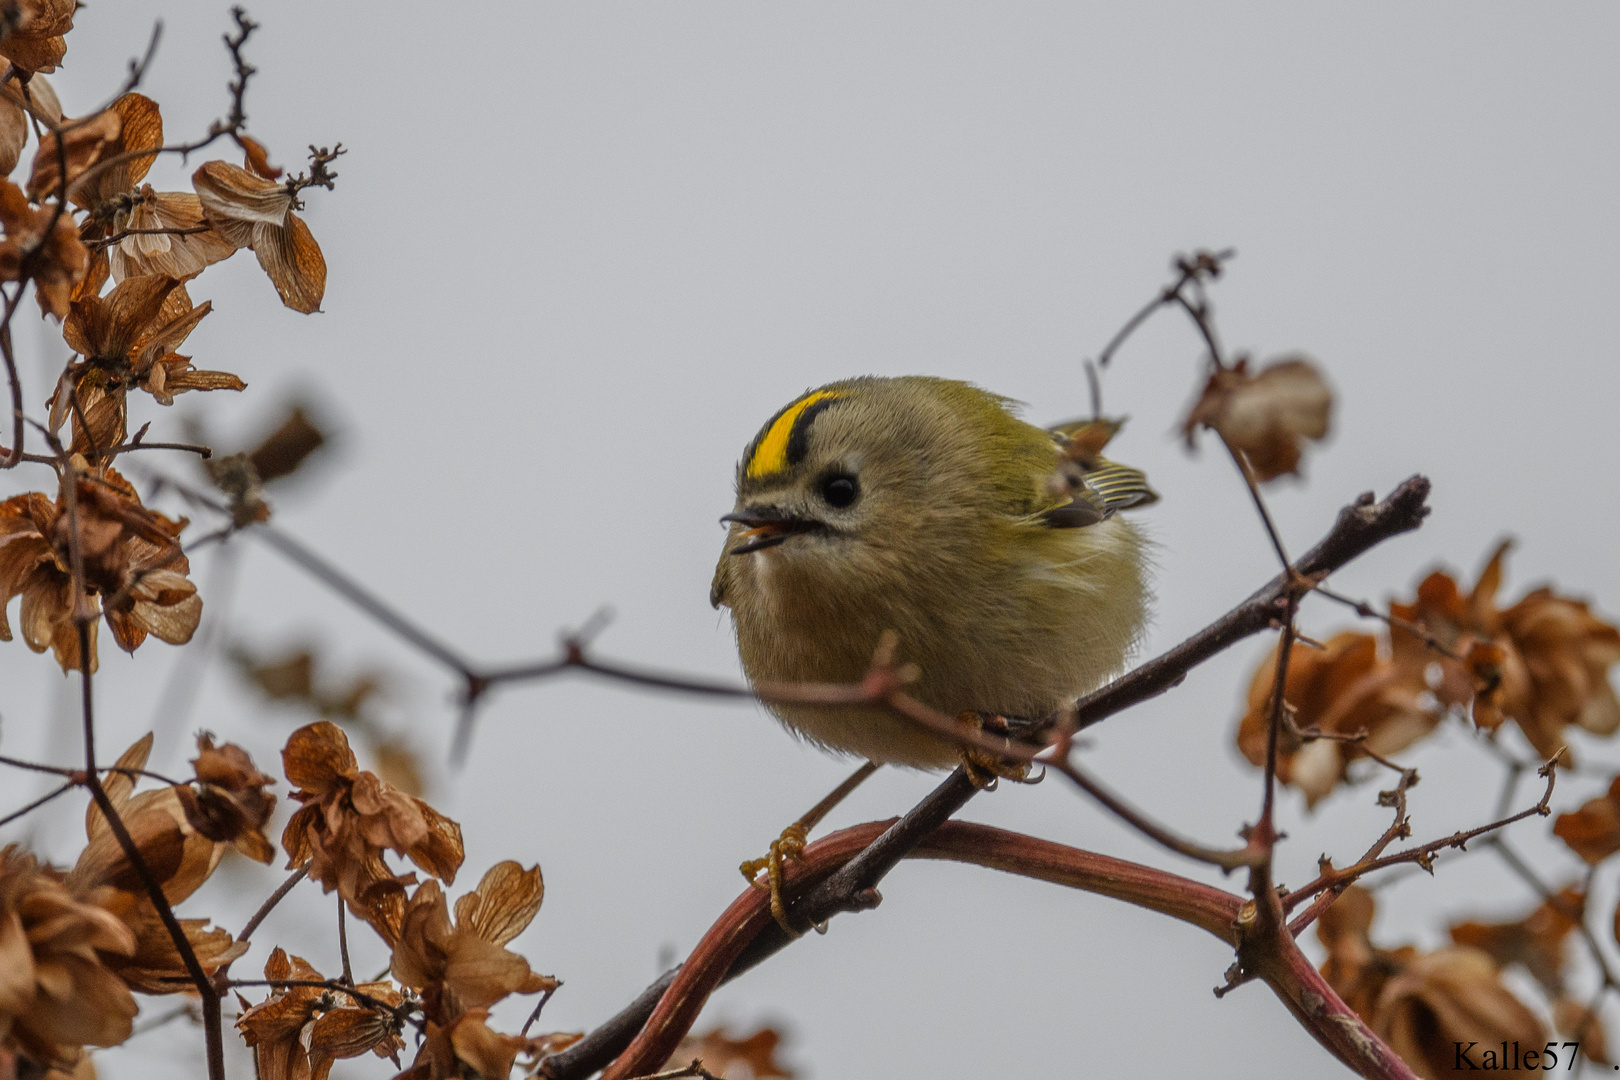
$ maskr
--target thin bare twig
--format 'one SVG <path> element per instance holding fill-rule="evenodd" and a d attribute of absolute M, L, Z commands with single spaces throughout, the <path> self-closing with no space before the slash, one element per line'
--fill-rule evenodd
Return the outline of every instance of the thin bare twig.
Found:
<path fill-rule="evenodd" d="M 270 913 L 295 886 L 307 876 L 309 865 L 307 862 L 297 869 L 273 892 L 248 921 L 236 937 L 236 941 L 246 941 Z"/>
<path fill-rule="evenodd" d="M 0 818 L 0 826 L 6 825 L 49 803 L 69 791 L 80 786 L 77 780 L 70 779 L 58 787 L 18 809 Z"/>
<path fill-rule="evenodd" d="M 1532 816 L 1548 816 L 1551 812 L 1550 802 L 1554 788 L 1560 751 L 1538 771 L 1546 779 L 1546 788 L 1537 804 L 1515 814 L 1389 855 L 1378 854 L 1395 836 L 1404 822 L 1399 820 L 1369 852 L 1367 856 L 1343 870 L 1328 867 L 1311 883 L 1280 898 L 1283 910 L 1289 910 L 1308 897 L 1317 897 L 1312 906 L 1290 923 L 1290 931 L 1296 935 L 1321 913 L 1336 895 L 1365 875 L 1397 864 L 1410 863 L 1432 873 L 1435 856 L 1447 849 L 1465 849 L 1468 842 L 1501 829 Z"/>

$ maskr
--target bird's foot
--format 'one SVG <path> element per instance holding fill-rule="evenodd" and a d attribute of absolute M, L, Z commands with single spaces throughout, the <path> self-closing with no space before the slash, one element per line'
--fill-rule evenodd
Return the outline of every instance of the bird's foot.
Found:
<path fill-rule="evenodd" d="M 1029 782 L 1030 763 L 1001 757 L 989 751 L 976 747 L 963 747 L 961 754 L 961 765 L 968 779 L 978 790 L 994 790 L 1002 778 L 1021 783 Z M 1008 731 L 1005 719 L 996 715 L 971 712 L 960 713 L 957 719 L 976 732 L 1004 734 Z"/>
<path fill-rule="evenodd" d="M 784 876 L 784 864 L 787 859 L 797 858 L 807 844 L 808 827 L 801 821 L 788 826 L 770 846 L 766 856 L 742 862 L 740 872 L 751 885 L 768 891 L 770 895 L 770 910 L 777 923 L 791 938 L 801 935 L 790 923 L 782 891 Z M 758 880 L 761 870 L 766 872 L 765 881 Z"/>

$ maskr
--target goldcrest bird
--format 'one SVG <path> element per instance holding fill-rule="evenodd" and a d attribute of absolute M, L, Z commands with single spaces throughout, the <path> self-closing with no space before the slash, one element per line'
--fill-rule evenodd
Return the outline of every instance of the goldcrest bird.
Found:
<path fill-rule="evenodd" d="M 808 391 L 774 415 L 747 447 L 737 470 L 735 507 L 711 591 L 713 605 L 730 607 L 744 669 L 751 682 L 855 683 L 865 676 L 886 630 L 896 635 L 898 660 L 916 665 L 918 676 L 907 692 L 944 714 L 1036 718 L 1050 715 L 1118 672 L 1142 634 L 1147 608 L 1145 538 L 1117 511 L 1156 500 L 1142 473 L 1097 456 L 1096 422 L 1046 430 L 1019 420 L 1010 401 L 962 381 L 912 376 L 855 378 Z M 829 708 L 776 704 L 769 707 L 787 728 L 832 751 L 925 770 L 951 767 L 963 758 L 959 746 L 897 715 L 872 707 Z"/>

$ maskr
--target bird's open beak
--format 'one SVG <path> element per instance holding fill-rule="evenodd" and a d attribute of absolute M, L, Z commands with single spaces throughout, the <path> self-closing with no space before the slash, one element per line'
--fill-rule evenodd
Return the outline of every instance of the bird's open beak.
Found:
<path fill-rule="evenodd" d="M 793 517 L 790 513 L 778 507 L 748 507 L 719 518 L 722 523 L 739 523 L 749 527 L 738 536 L 739 543 L 730 549 L 729 555 L 747 554 L 780 544 L 792 536 L 813 529 L 818 523 Z"/>

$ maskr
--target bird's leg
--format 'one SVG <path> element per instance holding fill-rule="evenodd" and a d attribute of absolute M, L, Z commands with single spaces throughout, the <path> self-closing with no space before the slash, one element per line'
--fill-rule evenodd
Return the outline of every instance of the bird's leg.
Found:
<path fill-rule="evenodd" d="M 772 842 L 766 856 L 744 862 L 739 869 L 750 885 L 769 890 L 771 911 L 778 924 L 792 937 L 800 934 L 790 924 L 782 895 L 783 866 L 786 859 L 796 858 L 806 845 L 809 832 L 845 798 L 878 769 L 878 764 L 869 761 L 865 763 L 811 809 L 783 831 L 778 839 Z M 767 871 L 767 880 L 763 882 L 756 880 L 761 869 Z"/>
<path fill-rule="evenodd" d="M 974 747 L 964 747 L 961 752 L 963 769 L 970 782 L 979 790 L 993 790 L 1001 777 L 1023 783 L 1027 780 L 1030 770 L 1029 764 L 1000 758 L 990 752 Z M 1004 734 L 1009 730 L 1005 719 L 998 715 L 969 712 L 958 714 L 958 720 L 976 731 Z"/>

